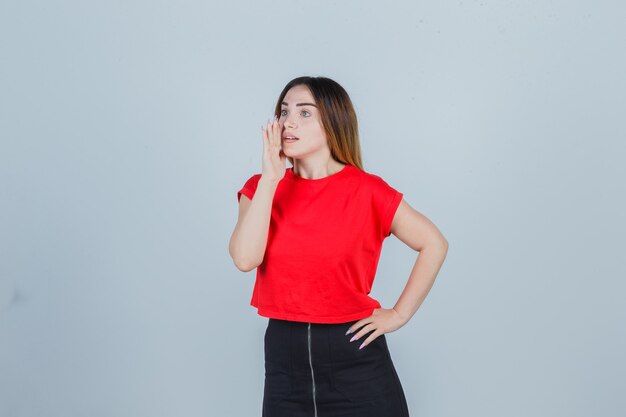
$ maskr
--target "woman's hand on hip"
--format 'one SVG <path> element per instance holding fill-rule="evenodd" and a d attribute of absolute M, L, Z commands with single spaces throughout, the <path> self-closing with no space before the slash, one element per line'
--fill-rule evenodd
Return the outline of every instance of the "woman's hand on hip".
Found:
<path fill-rule="evenodd" d="M 353 334 L 351 342 L 358 340 L 364 335 L 370 332 L 372 332 L 363 342 L 359 348 L 362 349 L 379 336 L 383 334 L 392 332 L 403 326 L 407 322 L 393 309 L 377 308 L 370 317 L 367 317 L 358 321 L 351 326 L 346 335 L 350 335 Z"/>

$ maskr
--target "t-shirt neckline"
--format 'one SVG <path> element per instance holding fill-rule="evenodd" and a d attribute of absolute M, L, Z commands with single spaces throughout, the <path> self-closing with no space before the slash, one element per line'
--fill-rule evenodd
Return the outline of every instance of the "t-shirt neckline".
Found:
<path fill-rule="evenodd" d="M 344 174 L 352 167 L 350 164 L 346 164 L 341 170 L 335 173 L 322 178 L 312 179 L 304 178 L 299 176 L 293 172 L 293 166 L 287 169 L 287 174 L 288 172 L 289 177 L 296 181 L 303 183 L 317 184 L 329 181 L 340 176 Z"/>

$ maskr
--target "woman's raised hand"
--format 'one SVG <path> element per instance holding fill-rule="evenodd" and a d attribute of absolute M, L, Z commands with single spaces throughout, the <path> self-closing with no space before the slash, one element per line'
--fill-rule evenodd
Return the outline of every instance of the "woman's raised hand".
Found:
<path fill-rule="evenodd" d="M 262 130 L 264 145 L 262 163 L 262 177 L 270 181 L 277 182 L 284 177 L 286 168 L 286 157 L 281 148 L 282 144 L 282 127 L 275 115 L 272 120 L 268 122 L 266 126 L 262 126 Z"/>

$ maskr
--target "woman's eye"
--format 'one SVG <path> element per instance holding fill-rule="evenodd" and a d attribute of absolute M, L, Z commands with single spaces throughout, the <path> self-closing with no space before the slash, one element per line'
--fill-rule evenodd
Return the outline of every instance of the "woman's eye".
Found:
<path fill-rule="evenodd" d="M 303 110 L 302 109 L 301 114 L 306 114 L 305 117 L 309 117 L 311 115 L 310 112 L 306 111 L 307 110 Z M 282 110 L 281 112 L 281 116 L 285 116 L 287 112 L 287 110 Z"/>

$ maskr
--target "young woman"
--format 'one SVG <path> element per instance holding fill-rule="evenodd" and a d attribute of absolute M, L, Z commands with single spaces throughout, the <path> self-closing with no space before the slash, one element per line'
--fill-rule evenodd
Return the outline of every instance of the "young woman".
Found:
<path fill-rule="evenodd" d="M 378 176 L 363 170 L 361 160 L 357 120 L 350 98 L 339 84 L 325 77 L 298 77 L 288 83 L 279 96 L 274 117 L 262 130 L 263 144 L 262 172 L 249 178 L 238 192 L 239 208 L 238 220 L 229 244 L 230 254 L 239 271 L 258 270 L 250 304 L 258 309 L 258 314 L 269 318 L 264 338 L 265 374 L 263 417 L 407 417 L 409 413 L 403 389 L 390 355 L 385 335 L 398 329 L 407 323 L 425 299 L 447 254 L 448 243 L 434 224 L 408 204 L 400 193 Z M 383 240 L 392 234 L 419 253 L 405 288 L 393 308 L 382 308 L 380 303 L 369 296 L 375 276 Z M 293 165 L 287 169 L 285 159 Z"/>

